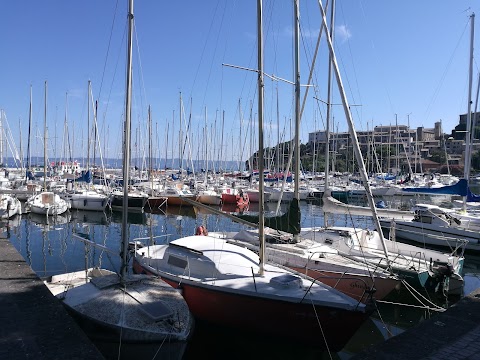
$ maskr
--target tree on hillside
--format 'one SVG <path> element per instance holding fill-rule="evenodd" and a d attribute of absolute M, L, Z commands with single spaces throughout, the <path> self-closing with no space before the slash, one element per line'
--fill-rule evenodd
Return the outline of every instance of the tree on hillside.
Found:
<path fill-rule="evenodd" d="M 446 164 L 447 160 L 446 159 L 446 155 L 444 151 L 440 149 L 431 149 L 430 151 L 430 155 L 431 155 L 429 159 L 440 164 Z"/>

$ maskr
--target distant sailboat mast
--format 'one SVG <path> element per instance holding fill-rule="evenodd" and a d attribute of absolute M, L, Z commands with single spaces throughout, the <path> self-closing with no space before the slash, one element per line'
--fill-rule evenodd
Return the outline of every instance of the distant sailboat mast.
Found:
<path fill-rule="evenodd" d="M 28 181 L 28 178 L 27 174 L 31 169 L 31 138 L 32 118 L 32 85 L 30 85 L 30 94 L 29 115 L 29 125 L 28 129 L 27 150 L 27 168 L 26 177 Z M 23 163 L 23 158 L 22 161 Z"/>
<path fill-rule="evenodd" d="M 45 92 L 44 113 L 44 162 L 44 177 L 43 175 L 44 180 L 44 184 L 43 191 L 47 190 L 46 180 L 47 174 L 47 81 L 45 81 Z"/>

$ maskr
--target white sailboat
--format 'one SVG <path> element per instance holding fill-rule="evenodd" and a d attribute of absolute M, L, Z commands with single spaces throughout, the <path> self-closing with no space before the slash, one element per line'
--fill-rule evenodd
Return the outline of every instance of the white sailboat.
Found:
<path fill-rule="evenodd" d="M 68 190 L 63 194 L 63 198 L 70 202 L 72 209 L 81 210 L 100 211 L 104 211 L 109 203 L 109 197 L 104 193 L 98 191 L 92 187 L 92 181 L 90 165 L 90 101 L 87 101 L 88 106 L 87 135 L 87 163 L 86 170 L 83 174 L 81 182 L 76 179 L 73 184 L 74 188 L 70 191 Z M 91 99 L 91 82 L 89 79 L 88 84 L 88 99 Z M 93 117 L 96 119 L 96 112 Z"/>
<path fill-rule="evenodd" d="M 127 273 L 128 235 L 127 210 L 127 187 L 124 188 L 122 228 L 121 268 L 118 274 L 105 269 L 90 268 L 85 270 L 52 277 L 46 283 L 52 293 L 60 299 L 67 309 L 84 322 L 89 323 L 113 333 L 113 338 L 122 342 L 161 342 L 160 352 L 166 347 L 162 345 L 172 345 L 176 347 L 176 355 L 180 358 L 184 351 L 188 340 L 193 330 L 194 321 L 186 303 L 179 292 L 163 281 L 156 277 L 138 274 L 131 274 Z M 133 10 L 133 0 L 129 0 L 128 22 L 129 28 L 126 91 L 125 137 L 123 159 L 123 179 L 129 179 L 130 157 L 131 86 L 132 70 L 131 58 L 132 54 Z M 87 239 L 83 239 L 86 243 L 96 245 Z"/>
<path fill-rule="evenodd" d="M 134 269 L 138 272 L 157 274 L 174 286 L 182 288 L 183 294 L 192 312 L 197 318 L 217 325 L 237 328 L 265 336 L 273 336 L 336 351 L 341 349 L 369 316 L 371 311 L 368 306 L 314 279 L 281 266 L 267 263 L 265 253 L 264 210 L 263 187 L 264 163 L 259 161 L 259 237 L 260 241 L 259 254 L 229 241 L 209 236 L 190 236 L 178 239 L 167 244 L 146 246 L 137 250 L 134 260 Z M 259 159 L 263 159 L 263 66 L 262 1 L 258 0 L 258 91 Z M 298 22 L 298 2 L 295 0 L 295 16 Z"/>
<path fill-rule="evenodd" d="M 22 214 L 22 209 L 20 200 L 17 198 L 8 194 L 0 194 L 0 219 L 9 219 L 18 214 Z"/>
<path fill-rule="evenodd" d="M 459 180 L 463 183 L 465 189 L 463 199 L 462 209 L 448 209 L 436 205 L 424 204 L 416 204 L 411 210 L 415 217 L 410 221 L 398 219 L 390 220 L 386 219 L 382 219 L 380 223 L 383 229 L 387 232 L 394 226 L 397 238 L 405 239 L 423 244 L 442 246 L 451 249 L 455 249 L 462 247 L 474 251 L 480 251 L 480 217 L 476 214 L 467 212 L 468 179 L 470 178 L 471 158 L 471 144 L 470 144 L 472 128 L 471 109 L 472 87 L 474 24 L 475 14 L 470 15 L 471 34 L 470 41 L 469 84 L 469 89 L 467 111 L 467 124 L 464 171 L 464 179 Z"/>
<path fill-rule="evenodd" d="M 345 238 L 346 232 L 341 232 L 334 229 L 325 229 L 314 238 L 310 238 L 304 229 L 299 237 L 296 230 L 290 231 L 297 235 L 293 237 L 289 234 L 271 229 L 267 229 L 269 237 L 265 250 L 267 259 L 313 277 L 360 301 L 368 302 L 372 295 L 379 300 L 384 298 L 395 289 L 401 286 L 400 279 L 383 269 L 379 269 L 377 265 L 370 264 L 343 256 L 331 245 Z M 253 249 L 258 245 L 258 231 L 243 230 L 236 233 L 210 233 L 211 236 L 230 239 L 234 242 Z M 296 224 L 295 215 L 295 208 L 290 203 L 290 210 L 281 216 Z M 296 198 L 292 201 L 298 202 L 301 198 L 299 181 L 296 181 L 293 193 Z M 296 117 L 296 124 L 300 123 L 300 111 L 297 100 Z M 268 219 L 270 223 L 276 225 L 281 221 L 278 217 L 276 220 Z M 296 158 L 295 163 L 300 164 L 299 152 L 295 151 Z M 300 214 L 296 226 L 300 231 Z M 294 172 L 299 173 L 301 169 L 297 167 Z M 298 136 L 296 136 L 297 144 L 294 146 L 298 146 Z M 248 218 L 241 216 L 244 220 Z M 298 126 L 296 130 L 298 135 Z"/>
<path fill-rule="evenodd" d="M 52 191 L 47 191 L 47 127 L 46 123 L 47 111 L 47 83 L 45 80 L 45 100 L 44 123 L 44 158 L 43 191 L 28 198 L 25 205 L 25 211 L 48 216 L 56 216 L 65 213 L 70 207 L 70 203 L 63 199 Z"/>
<path fill-rule="evenodd" d="M 327 35 L 326 38 L 330 53 L 338 89 L 341 97 L 355 156 L 359 165 L 360 173 L 376 231 L 362 229 L 359 235 L 357 228 L 336 228 L 340 232 L 344 232 L 348 229 L 349 235 L 336 244 L 340 254 L 363 262 L 375 263 L 414 285 L 426 288 L 431 287 L 435 290 L 440 283 L 445 291 L 457 294 L 462 292 L 463 286 L 463 279 L 461 275 L 464 260 L 463 253 L 459 256 L 454 253 L 445 253 L 421 248 L 395 241 L 395 237 L 386 240 L 383 234 L 378 213 L 372 194 L 364 161 L 361 152 L 349 104 L 344 89 L 331 38 L 327 25 L 324 9 L 321 5 L 323 28 Z M 328 226 L 324 228 L 302 230 L 301 236 L 313 239 L 326 230 Z"/>

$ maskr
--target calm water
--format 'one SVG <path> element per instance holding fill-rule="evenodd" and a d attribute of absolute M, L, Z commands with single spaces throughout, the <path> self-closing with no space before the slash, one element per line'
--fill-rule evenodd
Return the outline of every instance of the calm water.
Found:
<path fill-rule="evenodd" d="M 118 271 L 120 261 L 119 256 L 121 228 L 121 213 L 113 212 L 100 213 L 73 211 L 67 215 L 46 221 L 45 217 L 33 216 L 33 214 L 23 215 L 3 224 L 0 235 L 9 239 L 36 273 L 41 277 L 84 269 L 87 266 L 99 266 Z M 398 334 L 425 319 L 435 316 L 436 312 L 424 308 L 407 292 L 398 292 L 390 299 L 392 302 L 413 304 L 419 307 L 410 307 L 383 303 L 378 305 L 378 312 L 367 321 L 341 352 L 333 354 L 321 353 L 313 347 L 298 347 L 293 343 L 281 342 L 270 339 L 260 339 L 248 333 L 215 328 L 206 324 L 197 324 L 194 335 L 182 359 L 194 359 L 202 355 L 211 358 L 223 358 L 238 359 L 263 357 L 269 359 L 315 359 L 328 358 L 347 359 L 372 344 L 379 343 L 390 337 Z M 129 240 L 154 236 L 157 243 L 193 234 L 197 225 L 206 225 L 210 231 L 226 230 L 231 231 L 239 230 L 241 226 L 222 216 L 209 214 L 204 210 L 199 210 L 189 207 L 170 207 L 162 211 L 129 214 Z M 480 273 L 480 257 L 467 254 L 465 266 L 465 293 L 469 292 L 480 286 L 480 282 L 477 277 Z M 320 204 L 301 202 L 302 226 L 321 226 L 324 222 Z M 156 347 L 137 347 L 131 348 L 122 347 L 121 358 L 149 359 L 155 356 Z M 372 228 L 371 218 L 338 216 L 332 219 L 336 225 L 349 226 L 353 225 Z M 73 231 L 88 234 L 93 241 L 112 249 L 112 253 L 102 251 L 95 247 L 90 247 L 71 236 Z M 437 305 L 446 308 L 456 300 L 427 294 L 423 303 L 431 308 Z M 118 344 L 96 343 L 106 357 L 114 359 L 118 358 Z M 266 211 L 275 211 L 275 204 L 268 204 Z M 253 203 L 248 211 L 254 213 L 257 209 Z M 236 209 L 223 209 L 231 211 Z"/>

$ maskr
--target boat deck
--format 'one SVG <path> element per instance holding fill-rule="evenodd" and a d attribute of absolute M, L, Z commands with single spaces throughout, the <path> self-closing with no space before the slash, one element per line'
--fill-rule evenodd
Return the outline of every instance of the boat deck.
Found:
<path fill-rule="evenodd" d="M 70 316 L 60 302 L 52 295 L 43 282 L 32 270 L 8 239 L 0 239 L 0 271 L 2 275 L 0 279 L 0 304 L 1 312 L 0 321 L 2 325 L 0 329 L 0 359 L 104 359 L 104 357 Z"/>
<path fill-rule="evenodd" d="M 351 358 L 351 360 L 384 359 L 446 359 L 480 359 L 480 344 L 478 340 L 480 336 L 480 289 L 477 289 L 452 306 L 448 310 L 420 323 L 407 331 L 392 338 L 383 343 L 371 347 Z"/>

